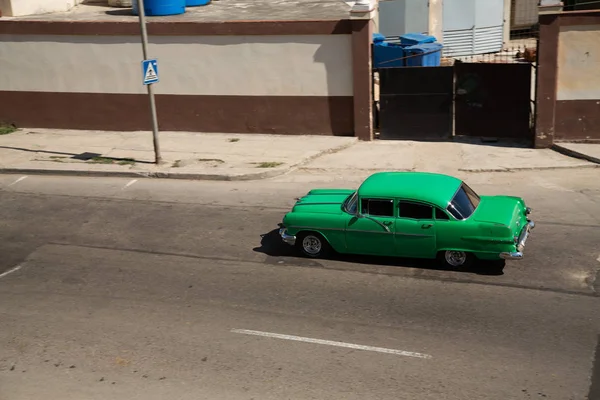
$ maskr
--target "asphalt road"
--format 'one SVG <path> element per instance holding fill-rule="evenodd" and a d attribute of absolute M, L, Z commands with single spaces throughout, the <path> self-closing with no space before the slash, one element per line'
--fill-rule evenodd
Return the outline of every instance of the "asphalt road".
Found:
<path fill-rule="evenodd" d="M 353 185 L 361 179 L 341 182 L 334 177 L 311 177 L 298 174 L 262 182 L 197 182 L 0 175 L 0 399 L 417 399 L 599 399 L 600 367 L 594 365 L 600 330 L 600 304 L 597 274 L 600 264 L 600 182 L 597 171 L 580 171 L 576 173 L 549 173 L 473 175 L 469 182 L 481 193 L 522 194 L 534 209 L 536 228 L 526 248 L 526 260 L 508 263 L 502 271 L 482 266 L 463 272 L 443 271 L 430 262 L 347 257 L 318 261 L 298 257 L 273 234 L 293 198 L 313 187 Z"/>

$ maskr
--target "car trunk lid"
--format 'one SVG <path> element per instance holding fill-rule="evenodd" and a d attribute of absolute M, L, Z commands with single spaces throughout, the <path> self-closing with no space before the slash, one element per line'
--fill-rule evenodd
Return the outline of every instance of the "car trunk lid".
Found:
<path fill-rule="evenodd" d="M 520 198 L 508 196 L 481 196 L 481 200 L 473 216 L 474 220 L 481 222 L 485 222 L 497 224 L 501 224 L 508 227 L 514 236 L 519 236 L 521 229 L 527 224 L 527 218 L 524 205 Z"/>

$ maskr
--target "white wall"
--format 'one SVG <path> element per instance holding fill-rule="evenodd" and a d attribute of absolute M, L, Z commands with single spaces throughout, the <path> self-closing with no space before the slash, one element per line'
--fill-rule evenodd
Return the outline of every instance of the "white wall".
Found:
<path fill-rule="evenodd" d="M 562 27 L 559 36 L 558 63 L 557 90 L 557 100 L 600 99 L 600 25 L 591 25 L 589 26 L 568 26 Z"/>
<path fill-rule="evenodd" d="M 159 94 L 309 96 L 353 96 L 353 84 L 351 35 L 327 35 L 287 36 L 231 36 L 151 37 L 148 56 L 158 58 L 160 81 L 155 87 Z M 0 77 L 0 90 L 17 91 L 121 93 L 143 93 L 141 65 L 142 53 L 139 38 L 135 36 L 62 36 L 0 35 L 0 58 L 3 62 Z"/>
<path fill-rule="evenodd" d="M 57 12 L 64 12 L 69 10 L 78 4 L 82 3 L 83 0 L 0 0 L 0 8 L 3 12 L 3 16 L 19 16 L 43 14 Z"/>

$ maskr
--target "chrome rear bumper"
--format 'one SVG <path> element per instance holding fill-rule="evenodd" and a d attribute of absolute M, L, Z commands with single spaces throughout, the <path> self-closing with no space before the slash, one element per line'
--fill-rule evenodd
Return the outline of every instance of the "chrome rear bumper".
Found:
<path fill-rule="evenodd" d="M 279 233 L 283 241 L 288 244 L 293 246 L 294 244 L 295 246 L 296 238 L 296 237 L 292 235 L 288 235 L 287 232 L 286 228 L 281 228 L 279 231 Z"/>
<path fill-rule="evenodd" d="M 521 260 L 523 257 L 523 253 L 521 252 L 503 252 L 499 254 L 501 258 L 507 260 Z"/>
<path fill-rule="evenodd" d="M 526 242 L 530 234 L 531 230 L 535 228 L 535 224 L 533 221 L 529 221 L 524 227 L 521 232 L 516 246 L 516 252 L 503 252 L 499 254 L 502 259 L 513 260 L 520 260 L 524 258 L 523 252 Z"/>

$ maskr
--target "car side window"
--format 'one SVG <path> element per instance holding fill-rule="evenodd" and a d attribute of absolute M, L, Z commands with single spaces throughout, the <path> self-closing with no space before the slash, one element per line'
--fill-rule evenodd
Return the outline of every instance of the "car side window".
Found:
<path fill-rule="evenodd" d="M 383 199 L 362 199 L 361 204 L 362 214 L 373 216 L 377 216 L 394 217 L 394 204 L 393 200 Z"/>
<path fill-rule="evenodd" d="M 435 208 L 435 219 L 438 220 L 448 220 L 450 219 L 448 215 L 444 212 L 438 208 Z"/>
<path fill-rule="evenodd" d="M 399 218 L 406 218 L 422 220 L 429 220 L 433 219 L 433 211 L 432 207 L 424 204 L 420 204 L 412 202 L 400 201 L 399 204 Z"/>

